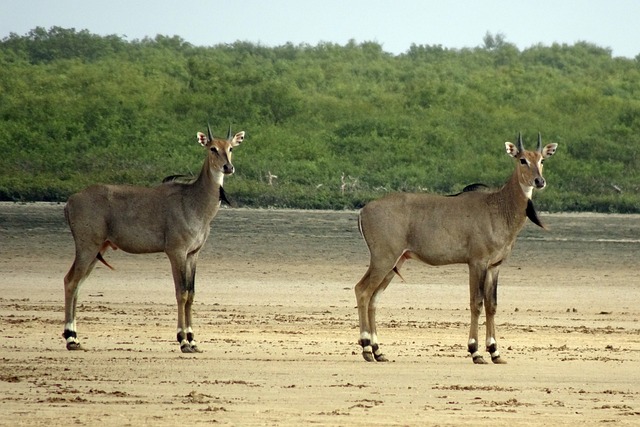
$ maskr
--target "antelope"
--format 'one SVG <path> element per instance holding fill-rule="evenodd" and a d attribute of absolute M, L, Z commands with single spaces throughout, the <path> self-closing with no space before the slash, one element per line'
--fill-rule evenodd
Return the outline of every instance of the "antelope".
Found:
<path fill-rule="evenodd" d="M 484 304 L 486 308 L 486 348 L 495 364 L 507 363 L 498 350 L 494 319 L 497 308 L 497 291 L 499 267 L 511 252 L 517 236 L 528 217 L 536 224 L 544 228 L 537 215 L 531 201 L 533 189 L 542 189 L 547 185 L 542 173 L 544 160 L 555 153 L 558 144 L 552 143 L 543 147 L 540 133 L 536 151 L 525 151 L 520 133 L 516 144 L 505 142 L 507 154 L 516 160 L 515 170 L 508 181 L 498 190 L 483 190 L 481 185 L 473 185 L 458 195 L 448 196 L 420 193 L 394 193 L 369 203 L 359 212 L 359 229 L 370 251 L 370 266 L 355 287 L 360 329 L 359 343 L 365 360 L 382 362 L 389 361 L 380 349 L 375 320 L 377 300 L 396 274 L 400 277 L 400 268 L 406 260 L 415 259 L 434 266 L 462 263 L 468 265 L 471 315 L 468 350 L 475 364 L 486 364 L 478 349 L 478 321 Z"/>
<path fill-rule="evenodd" d="M 208 125 L 208 135 L 197 131 L 197 140 L 208 151 L 198 178 L 188 183 L 169 181 L 152 188 L 123 185 L 93 185 L 69 197 L 64 212 L 75 242 L 75 259 L 64 279 L 65 301 L 65 323 L 63 335 L 68 350 L 84 350 L 77 337 L 76 314 L 79 287 L 99 261 L 112 268 L 102 256 L 108 248 L 119 249 L 134 254 L 165 252 L 171 264 L 178 309 L 177 328 L 177 340 L 183 353 L 201 352 L 195 340 L 192 325 L 192 306 L 194 299 L 196 265 L 199 253 L 205 243 L 210 232 L 210 225 L 218 211 L 221 201 L 225 199 L 223 187 L 224 176 L 233 174 L 232 149 L 244 141 L 245 131 L 239 132 L 232 136 L 230 127 L 226 139 L 214 138 Z"/>

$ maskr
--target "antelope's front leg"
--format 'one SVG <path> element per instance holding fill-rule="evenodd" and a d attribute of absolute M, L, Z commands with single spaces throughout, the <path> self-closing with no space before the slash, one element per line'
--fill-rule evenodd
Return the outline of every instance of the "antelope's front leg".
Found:
<path fill-rule="evenodd" d="M 185 315 L 186 339 L 190 347 L 190 352 L 195 353 L 200 353 L 202 352 L 197 345 L 194 335 L 193 326 L 192 308 L 195 296 L 195 279 L 196 269 L 197 253 L 187 256 L 187 272 L 186 276 L 188 280 L 187 289 L 188 287 L 188 294 L 185 306 Z"/>
<path fill-rule="evenodd" d="M 486 364 L 486 362 L 479 352 L 478 343 L 478 331 L 479 317 L 483 307 L 484 293 L 484 283 L 486 272 L 482 267 L 475 267 L 470 265 L 469 270 L 470 305 L 471 320 L 470 318 L 470 328 L 468 344 L 468 350 L 475 364 Z"/>
<path fill-rule="evenodd" d="M 189 301 L 193 302 L 193 289 L 191 276 L 187 271 L 187 260 L 181 257 L 169 256 L 171 263 L 176 293 L 177 309 L 177 340 L 180 344 L 180 348 L 183 353 L 190 353 L 194 352 L 189 341 L 189 336 L 193 341 L 193 332 L 187 322 L 191 316 L 190 312 L 191 306 Z"/>
<path fill-rule="evenodd" d="M 189 291 L 176 290 L 176 297 L 178 310 L 177 321 L 177 340 L 180 345 L 180 348 L 183 353 L 191 353 L 191 346 L 188 341 L 187 336 L 190 331 L 186 328 L 185 313 L 185 309 L 189 295 Z"/>
<path fill-rule="evenodd" d="M 495 315 L 497 311 L 497 297 L 498 275 L 498 268 L 493 268 L 488 271 L 485 283 L 485 295 L 484 295 L 486 319 L 486 349 L 490 354 L 492 362 L 496 364 L 506 364 L 506 362 L 500 355 L 497 344 L 495 326 Z"/>
<path fill-rule="evenodd" d="M 192 326 L 193 326 L 192 319 L 192 307 L 194 299 L 195 293 L 194 291 L 190 291 L 188 295 L 187 300 L 185 307 L 186 340 L 189 346 L 189 351 L 185 351 L 186 348 L 181 348 L 183 352 L 200 353 L 202 352 L 196 343 Z"/>

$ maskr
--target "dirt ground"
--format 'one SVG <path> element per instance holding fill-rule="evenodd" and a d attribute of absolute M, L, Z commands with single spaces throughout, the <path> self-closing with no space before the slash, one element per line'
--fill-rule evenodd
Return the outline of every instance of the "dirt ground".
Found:
<path fill-rule="evenodd" d="M 508 365 L 473 365 L 466 349 L 469 319 L 466 265 L 432 268 L 412 260 L 403 267 L 404 283 L 396 278 L 380 301 L 378 321 L 383 348 L 391 363 L 365 363 L 360 354 L 354 286 L 368 266 L 368 252 L 357 230 L 355 212 L 223 209 L 214 221 L 212 234 L 198 261 L 195 333 L 203 354 L 181 354 L 175 339 L 175 295 L 168 262 L 163 254 L 133 255 L 111 250 L 105 256 L 116 271 L 98 265 L 81 289 L 78 328 L 84 352 L 67 352 L 63 338 L 63 278 L 73 259 L 73 241 L 63 217 L 63 204 L 0 204 L 0 385 L 1 425 L 171 426 L 176 425 L 435 425 L 439 426 L 640 425 L 640 215 L 542 214 L 550 229 L 543 231 L 529 223 L 523 231 L 510 259 L 501 267 L 497 321 L 499 345 Z"/>

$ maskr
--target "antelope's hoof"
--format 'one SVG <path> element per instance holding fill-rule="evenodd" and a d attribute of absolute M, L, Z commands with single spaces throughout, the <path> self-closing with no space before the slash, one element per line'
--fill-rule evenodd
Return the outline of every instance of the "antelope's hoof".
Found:
<path fill-rule="evenodd" d="M 492 362 L 495 364 L 507 364 L 506 360 L 502 359 L 499 355 L 498 357 L 492 358 Z"/>
<path fill-rule="evenodd" d="M 81 351 L 85 350 L 78 341 L 70 341 L 66 343 L 66 346 L 67 350 L 72 351 Z"/>
<path fill-rule="evenodd" d="M 380 353 L 381 354 L 375 354 L 374 353 L 375 361 L 380 362 L 389 362 L 389 361 L 384 354 Z"/>
<path fill-rule="evenodd" d="M 182 344 L 180 348 L 182 353 L 192 353 L 194 352 L 192 346 L 188 344 Z"/>
<path fill-rule="evenodd" d="M 363 351 L 362 354 L 363 358 L 368 362 L 375 362 L 376 360 L 374 356 L 372 351 Z"/>
<path fill-rule="evenodd" d="M 202 349 L 201 351 L 198 346 L 195 344 L 183 343 L 180 348 L 182 353 L 202 353 Z"/>
<path fill-rule="evenodd" d="M 476 364 L 487 364 L 487 363 L 482 356 L 475 356 L 477 357 L 473 357 L 473 363 Z"/>

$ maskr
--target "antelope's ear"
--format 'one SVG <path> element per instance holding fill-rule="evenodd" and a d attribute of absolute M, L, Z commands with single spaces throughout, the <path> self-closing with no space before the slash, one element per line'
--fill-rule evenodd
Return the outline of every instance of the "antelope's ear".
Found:
<path fill-rule="evenodd" d="M 197 137 L 198 141 L 203 147 L 207 145 L 208 140 L 207 136 L 203 133 L 201 132 L 197 132 Z"/>
<path fill-rule="evenodd" d="M 556 143 L 550 143 L 545 146 L 542 151 L 542 157 L 545 159 L 555 154 L 558 144 Z"/>
<path fill-rule="evenodd" d="M 231 141 L 232 145 L 233 146 L 237 146 L 241 144 L 244 141 L 245 133 L 246 132 L 242 131 L 235 134 Z"/>
<path fill-rule="evenodd" d="M 506 153 L 512 157 L 516 158 L 519 153 L 518 149 L 516 145 L 510 142 L 505 142 L 506 152 Z"/>

